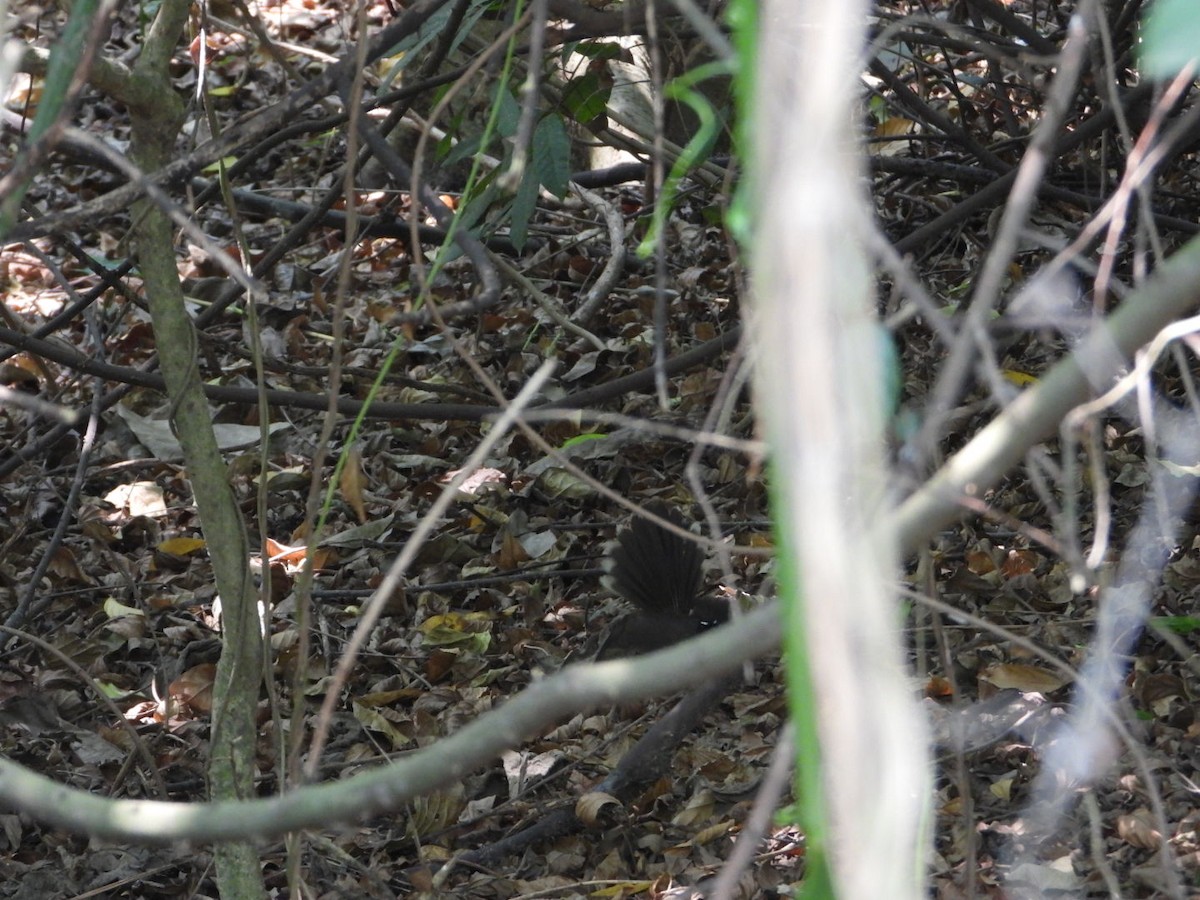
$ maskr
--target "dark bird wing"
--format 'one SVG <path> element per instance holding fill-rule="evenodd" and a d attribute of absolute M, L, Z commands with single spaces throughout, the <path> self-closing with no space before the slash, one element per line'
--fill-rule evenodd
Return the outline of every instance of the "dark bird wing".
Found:
<path fill-rule="evenodd" d="M 704 553 L 696 544 L 639 516 L 619 537 L 607 560 L 608 582 L 612 589 L 632 604 L 649 613 L 691 616 L 702 586 Z M 679 514 L 657 500 L 645 506 L 648 511 L 681 527 L 687 527 Z"/>

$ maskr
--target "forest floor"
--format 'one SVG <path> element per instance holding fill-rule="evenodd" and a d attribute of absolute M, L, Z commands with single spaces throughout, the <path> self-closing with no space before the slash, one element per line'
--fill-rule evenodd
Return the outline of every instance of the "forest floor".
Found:
<path fill-rule="evenodd" d="M 258 547 L 269 541 L 275 702 L 262 704 L 261 794 L 279 790 L 279 744 L 310 728 L 351 632 L 409 536 L 491 426 L 483 419 L 551 357 L 558 363 L 543 397 L 591 414 L 544 410 L 535 432 L 578 467 L 572 471 L 520 431 L 504 437 L 465 483 L 396 591 L 345 687 L 319 768 L 324 779 L 343 779 L 429 745 L 568 663 L 589 658 L 628 608 L 601 585 L 601 560 L 631 515 L 617 501 L 663 501 L 736 549 L 725 569 L 709 562 L 705 582 L 713 594 L 750 607 L 772 596 L 766 488 L 738 339 L 745 273 L 723 222 L 729 185 L 690 182 L 668 222 L 665 263 L 672 296 L 656 311 L 655 264 L 635 256 L 648 200 L 640 181 L 595 188 L 599 200 L 542 197 L 522 251 L 500 255 L 519 272 L 496 305 L 443 328 L 407 321 L 421 284 L 406 234 L 380 229 L 346 248 L 344 226 L 320 222 L 271 274 L 268 299 L 256 307 L 267 386 L 319 397 L 335 382 L 341 397 L 377 404 L 359 427 L 343 415 L 324 444 L 320 408 L 272 406 L 265 517 L 259 511 L 258 406 L 233 402 L 213 406 L 234 487 Z M 1041 478 L 1063 477 L 1045 459 L 978 499 L 985 513 L 943 533 L 903 574 L 915 688 L 939 731 L 950 710 L 965 709 L 983 726 L 974 743 L 940 742 L 931 872 L 938 897 L 1013 896 L 1004 890 L 1141 897 L 1166 895 L 1197 879 L 1194 639 L 1185 633 L 1200 570 L 1189 524 L 1154 597 L 1155 625 L 1132 648 L 1123 719 L 1135 742 L 1113 745 L 1109 776 L 1079 791 L 1060 836 L 1017 872 L 1011 856 L 1049 728 L 1070 703 L 1072 675 L 1093 632 L 1096 592 L 1071 590 L 1073 539 L 1094 540 L 1090 500 L 1069 535 Z M 0 411 L 0 612 L 24 611 L 0 668 L 0 753 L 55 780 L 105 796 L 203 800 L 216 648 L 211 569 L 161 392 L 136 386 L 106 411 L 86 468 L 79 470 L 79 433 L 42 447 L 47 422 L 11 407 Z M 741 834 L 786 719 L 781 661 L 770 658 L 724 694 L 650 782 L 615 802 L 593 793 L 678 698 L 580 715 L 401 813 L 310 835 L 298 853 L 307 897 L 659 896 L 714 876 Z M 54 237 L 0 248 L 0 291 L 7 324 L 30 332 L 101 285 L 93 312 L 60 322 L 53 338 L 112 368 L 146 367 L 156 345 L 135 269 L 106 291 L 94 261 L 115 269 L 127 256 L 125 215 L 77 230 L 78 250 Z M 110 847 L 0 812 L 0 897 L 214 897 L 209 856 L 189 850 Z M 915 307 L 892 275 L 881 275 L 880 305 L 899 346 L 903 386 L 893 449 L 898 460 L 946 351 L 928 318 L 960 313 L 994 224 L 978 212 L 965 215 L 910 259 L 938 308 Z M 919 146 L 898 142 L 872 159 L 880 227 L 895 243 L 963 199 L 962 171 L 905 169 Z M 347 149 L 343 132 L 318 129 L 261 157 L 236 188 L 307 206 L 333 188 Z M 247 29 L 213 28 L 209 88 L 226 123 L 275 101 L 288 75 L 253 52 Z M 1112 419 L 1097 438 L 1109 486 L 1107 539 L 1117 548 L 1141 512 L 1147 470 L 1140 428 Z M 41 355 L 0 349 L 0 383 L 86 412 L 97 390 L 117 387 Z M 303 47 L 309 61 L 343 52 L 354 29 L 337 3 L 275 4 L 262 19 L 274 39 Z M 197 360 L 206 381 L 253 390 L 256 370 L 243 309 L 236 303 L 202 331 Z M 803 876 L 804 835 L 781 819 L 771 826 L 739 886 L 742 896 L 775 897 Z M 114 174 L 63 153 L 36 181 L 29 199 L 38 216 L 65 211 L 122 183 Z M 1061 333 L 996 331 L 998 371 L 1015 387 L 1031 383 L 1069 348 Z M 289 222 L 211 203 L 195 212 L 206 233 L 239 259 L 235 232 L 259 255 L 287 233 Z M 298 671 L 297 576 L 307 546 L 306 505 L 315 478 L 328 512 L 314 564 L 312 659 Z M 178 273 L 198 313 L 219 297 L 227 279 L 209 254 L 181 240 Z M 563 328 L 614 255 L 600 210 L 624 225 L 625 268 L 582 331 Z M 956 408 L 938 450 L 950 455 L 995 414 L 982 388 Z M 461 257 L 442 268 L 431 289 L 442 308 L 471 301 L 479 285 Z M 356 192 L 360 215 L 408 215 L 408 191 L 383 184 Z M 80 108 L 78 126 L 120 140 L 124 111 L 96 96 Z M 287 854 L 282 841 L 261 847 L 267 885 L 285 897 Z M 1064 201 L 1039 212 L 1049 229 L 1076 228 L 1087 212 Z M 139 23 L 126 10 L 105 48 L 115 55 L 137 44 Z M 675 367 L 660 405 L 652 375 L 657 334 Z M 1009 274 L 1019 284 L 1046 259 L 1036 248 L 1017 258 Z M 195 90 L 194 48 L 179 53 L 180 90 Z M 10 119 L 0 131 L 0 159 L 7 164 L 20 141 Z M 1184 396 L 1186 378 L 1161 371 L 1157 385 L 1168 397 Z M 432 177 L 452 203 L 460 174 L 449 169 Z M 534 831 L 562 809 L 577 813 L 555 834 Z M 1088 166 L 1086 148 L 1060 160 L 1060 175 Z M 17 90 L 6 107 L 20 114 L 36 97 Z M 933 596 L 971 617 L 954 618 L 922 601 Z M 302 725 L 291 718 L 297 689 L 309 700 Z M 381 3 L 369 11 L 372 26 L 391 17 Z M 20 36 L 38 43 L 30 10 Z"/>

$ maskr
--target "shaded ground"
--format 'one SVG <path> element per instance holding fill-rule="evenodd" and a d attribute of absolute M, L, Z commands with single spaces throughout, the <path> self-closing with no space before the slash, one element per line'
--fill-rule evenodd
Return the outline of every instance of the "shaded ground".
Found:
<path fill-rule="evenodd" d="M 593 198 L 541 196 L 518 254 L 502 199 L 489 235 L 506 264 L 520 270 L 495 306 L 454 318 L 449 331 L 409 319 L 419 280 L 404 223 L 409 195 L 380 179 L 355 197 L 373 229 L 353 246 L 348 289 L 339 294 L 335 274 L 346 248 L 344 221 L 327 216 L 297 236 L 288 221 L 339 184 L 346 132 L 315 107 L 287 139 L 246 150 L 235 178 L 240 225 L 212 193 L 196 212 L 205 233 L 231 252 L 240 226 L 254 255 L 287 245 L 258 313 L 268 385 L 316 399 L 272 406 L 266 517 L 258 515 L 259 454 L 254 446 L 229 451 L 231 477 L 256 536 L 273 541 L 271 637 L 279 695 L 275 713 L 263 702 L 261 790 L 278 788 L 277 738 L 300 727 L 290 717 L 299 642 L 294 589 L 315 452 L 328 453 L 316 477 L 332 488 L 315 583 L 314 661 L 299 684 L 310 698 L 305 733 L 360 609 L 423 514 L 477 443 L 496 404 L 477 368 L 511 397 L 547 357 L 560 363 L 542 398 L 565 410 L 537 430 L 596 482 L 637 503 L 659 498 L 699 519 L 698 490 L 738 547 L 770 546 L 761 461 L 739 442 L 755 438 L 736 342 L 743 274 L 720 223 L 728 194 L 721 181 L 690 181 L 667 228 L 665 352 L 673 360 L 665 411 L 654 395 L 655 267 L 633 255 L 651 200 L 639 171 L 612 185 L 598 178 Z M 60 781 L 116 797 L 203 798 L 214 632 L 212 579 L 182 469 L 170 449 L 163 394 L 132 376 L 154 358 L 154 342 L 135 269 L 123 269 L 125 216 L 72 223 L 73 242 L 48 236 L 1 250 L 6 344 L 22 331 L 47 341 L 5 356 L 2 383 L 80 412 L 122 383 L 138 385 L 109 407 L 87 468 L 76 471 L 81 436 L 9 404 L 0 415 L 0 607 L 49 647 L 14 640 L 0 672 L 4 754 Z M 724 696 L 654 778 L 621 801 L 574 809 L 588 825 L 491 858 L 491 849 L 587 796 L 671 704 L 581 716 L 401 816 L 310 837 L 300 864 L 313 896 L 391 897 L 422 889 L 453 896 L 583 895 L 609 886 L 613 897 L 701 882 L 731 854 L 785 717 L 776 660 Z M 358 665 L 331 728 L 322 774 L 337 779 L 435 741 L 545 673 L 592 653 L 624 607 L 599 586 L 600 557 L 628 514 L 597 487 L 518 434 L 503 440 L 425 547 Z M 1097 540 L 1092 490 L 1064 526 L 1062 466 L 1055 447 L 980 501 L 986 513 L 947 533 L 910 567 L 910 587 L 1009 631 L 1003 634 L 914 605 L 911 645 L 933 716 L 976 699 L 975 720 L 997 724 L 958 752 L 942 745 L 933 870 L 940 896 L 999 893 L 1030 778 L 1037 771 L 1039 727 L 1069 700 L 1069 674 L 1091 634 L 1093 593 L 1071 591 L 1069 563 Z M 908 267 L 881 258 L 881 307 L 902 351 L 903 387 L 895 437 L 899 478 L 923 476 L 905 446 L 992 239 L 1009 176 L 1042 112 L 1043 89 L 1070 10 L 947 4 L 950 17 L 937 31 L 881 5 L 898 30 L 870 68 L 865 119 L 880 226 Z M 1070 827 L 1018 879 L 1036 889 L 1152 896 L 1169 890 L 1159 852 L 1189 884 L 1194 866 L 1193 649 L 1179 619 L 1137 644 L 1125 717 L 1143 746 L 1115 750 L 1110 779 L 1081 795 Z M 189 853 L 102 848 L 10 815 L 0 816 L 0 896 L 213 896 L 206 858 Z M 1109 106 L 1090 84 L 1077 95 L 1027 240 L 1009 267 L 1009 297 L 1074 236 L 1102 201 L 1127 151 Z M 206 380 L 231 390 L 213 403 L 231 447 L 259 422 L 245 314 L 210 255 L 183 242 L 178 267 L 205 326 L 196 357 Z M 254 52 L 252 31 L 215 24 L 209 84 L 228 124 L 293 87 L 283 68 Z M 1093 459 L 1110 490 L 1107 570 L 1142 503 L 1146 466 L 1140 428 L 1116 419 L 1102 423 Z M 1116 278 L 1135 281 L 1134 253 L 1150 226 L 1168 250 L 1196 231 L 1192 157 L 1185 139 L 1160 176 L 1161 189 L 1113 256 Z M 1068 349 L 1062 326 L 1004 302 L 992 322 L 995 371 L 1016 390 Z M 261 23 L 302 67 L 342 53 L 356 26 L 333 6 L 262 8 Z M 122 182 L 68 146 L 35 183 L 30 218 L 70 211 Z M 803 873 L 803 839 L 785 825 L 772 830 L 743 881 L 745 896 L 766 896 Z M 1198 571 L 1188 523 L 1156 599 L 1155 615 L 1188 617 Z M 722 595 L 758 603 L 771 564 L 737 552 L 728 573 L 711 564 L 707 582 Z M 354 437 L 348 411 L 320 446 L 322 395 L 336 379 L 340 397 L 361 402 L 387 364 L 368 417 Z M 950 415 L 937 451 L 951 453 L 991 417 L 995 401 L 981 388 Z M 447 309 L 478 295 L 475 270 L 458 258 L 437 275 L 433 296 Z M 122 110 L 90 97 L 77 118 L 84 129 L 121 139 Z M 1190 400 L 1191 357 L 1156 371 L 1156 388 L 1177 403 Z M 1085 262 L 1073 275 L 1081 312 L 1113 303 Z M 429 177 L 450 196 L 463 185 L 463 164 L 442 160 Z M 1148 91 L 1121 92 L 1134 130 L 1150 115 Z M 131 12 L 115 29 L 108 51 L 134 47 L 139 27 Z M 283 844 L 263 849 L 269 885 L 283 888 Z M 628 255 L 613 284 L 596 292 L 611 271 L 613 218 Z M 454 110 L 465 123 L 481 120 L 487 105 L 477 96 Z M 1125 77 L 1129 29 L 1115 31 L 1116 72 Z M 194 90 L 196 68 L 179 52 L 180 89 Z M 18 119 L 8 119 L 0 155 L 14 154 Z M 343 324 L 341 376 L 332 376 L 337 319 Z M 90 296 L 93 322 L 77 310 L 45 327 L 61 311 Z M 380 5 L 367 18 L 373 27 L 391 18 Z M 701 429 L 723 438 L 696 448 Z"/>

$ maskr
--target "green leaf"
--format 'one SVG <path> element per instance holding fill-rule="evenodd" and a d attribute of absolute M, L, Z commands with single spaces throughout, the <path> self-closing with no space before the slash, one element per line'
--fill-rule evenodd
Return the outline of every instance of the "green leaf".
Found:
<path fill-rule="evenodd" d="M 221 171 L 222 167 L 231 167 L 237 160 L 237 156 L 226 156 L 209 164 L 202 169 L 203 174 L 215 174 Z"/>
<path fill-rule="evenodd" d="M 498 106 L 496 122 L 496 128 L 501 136 L 511 138 L 516 134 L 520 116 L 520 106 L 506 85 L 500 84 L 497 88 L 497 94 L 493 100 Z"/>
<path fill-rule="evenodd" d="M 566 450 L 586 442 L 591 441 L 600 440 L 608 437 L 609 435 L 601 433 L 583 433 L 570 438 L 563 442 L 558 449 L 562 450 Z"/>
<path fill-rule="evenodd" d="M 1149 77 L 1164 79 L 1173 77 L 1187 66 L 1200 60 L 1200 9 L 1193 0 L 1158 0 L 1151 5 L 1142 22 L 1139 62 L 1142 72 Z"/>
<path fill-rule="evenodd" d="M 893 417 L 899 408 L 903 379 L 900 356 L 892 335 L 882 324 L 874 324 L 880 361 L 881 374 L 883 378 L 883 412 L 887 418 Z"/>
<path fill-rule="evenodd" d="M 477 155 L 480 151 L 482 134 L 462 139 L 446 152 L 444 157 L 439 150 L 438 157 L 443 167 L 449 168 L 461 161 Z"/>
<path fill-rule="evenodd" d="M 510 230 L 509 237 L 511 242 L 518 251 L 522 250 L 528 235 L 529 223 L 536 208 L 539 195 L 539 180 L 531 174 L 522 180 L 517 192 L 512 201 L 510 213 Z"/>
<path fill-rule="evenodd" d="M 589 71 L 569 80 L 564 86 L 562 98 L 565 109 L 572 119 L 586 126 L 605 115 L 612 90 L 612 84 L 603 82 L 597 73 Z"/>
<path fill-rule="evenodd" d="M 69 115 L 72 83 L 87 54 L 84 52 L 94 24 L 100 18 L 100 0 L 78 0 L 70 6 L 70 14 L 60 37 L 54 41 L 47 66 L 42 94 L 32 123 L 26 137 L 26 146 L 32 145 L 44 136 L 60 116 L 65 120 Z M 6 234 L 16 222 L 19 209 L 29 185 L 27 181 L 13 185 L 8 195 L 0 200 L 0 235 Z"/>
<path fill-rule="evenodd" d="M 560 198 L 566 195 L 570 173 L 570 141 L 561 117 L 552 113 L 541 120 L 534 131 L 529 166 L 512 200 L 509 216 L 510 230 L 509 239 L 518 250 L 522 249 L 528 236 L 529 224 L 535 212 L 541 185 Z"/>
<path fill-rule="evenodd" d="M 719 124 L 716 112 L 703 94 L 693 89 L 695 84 L 714 76 L 728 74 L 732 71 L 728 63 L 714 62 L 699 66 L 685 73 L 664 86 L 664 93 L 667 98 L 686 103 L 696 115 L 699 123 L 696 133 L 683 148 L 664 183 L 653 213 L 648 233 L 636 249 L 639 258 L 646 259 L 653 254 L 668 217 L 673 208 L 680 183 L 689 170 L 700 164 L 710 152 L 718 136 Z"/>
<path fill-rule="evenodd" d="M 1200 629 L 1200 617 L 1190 616 L 1164 616 L 1162 617 L 1153 617 L 1150 621 L 1151 627 L 1181 635 L 1186 635 Z"/>
<path fill-rule="evenodd" d="M 570 140 L 561 116 L 551 114 L 544 117 L 537 125 L 533 138 L 531 175 L 550 192 L 561 199 L 566 196 L 570 174 Z"/>
<path fill-rule="evenodd" d="M 620 58 L 626 50 L 619 43 L 601 41 L 597 42 L 589 41 L 579 43 L 572 48 L 573 52 L 590 59 L 597 59 L 604 60 Z"/>
<path fill-rule="evenodd" d="M 397 57 L 395 62 L 384 78 L 384 85 L 391 85 L 412 62 L 423 58 L 418 52 L 436 39 L 441 39 L 450 21 L 454 4 L 445 4 L 419 27 L 417 31 L 398 42 L 384 53 L 384 57 Z M 471 32 L 477 22 L 490 6 L 490 0 L 474 0 L 468 12 L 462 19 L 450 46 L 446 52 L 451 55 Z"/>
<path fill-rule="evenodd" d="M 485 215 L 490 211 L 495 212 L 495 207 L 503 208 L 504 201 L 495 183 L 495 173 L 489 173 L 485 178 L 478 181 L 469 195 L 464 196 L 464 202 L 456 216 L 458 227 L 473 232 L 483 222 Z"/>

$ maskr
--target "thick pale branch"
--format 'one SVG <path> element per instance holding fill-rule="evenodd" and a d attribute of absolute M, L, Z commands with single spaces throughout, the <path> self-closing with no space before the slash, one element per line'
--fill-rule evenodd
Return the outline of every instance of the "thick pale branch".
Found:
<path fill-rule="evenodd" d="M 578 711 L 665 694 L 738 670 L 750 647 L 763 654 L 778 646 L 779 633 L 776 610 L 770 606 L 743 617 L 736 624 L 716 629 L 699 638 L 637 660 L 575 665 L 530 687 L 525 692 L 429 748 L 354 779 L 308 787 L 277 798 L 200 804 L 107 799 L 54 782 L 0 757 L 0 798 L 6 804 L 59 827 L 107 839 L 145 844 L 163 844 L 181 841 L 224 841 L 252 837 L 265 838 L 304 828 L 326 827 L 400 809 L 413 798 L 461 780 L 466 775 L 496 758 L 500 753 Z"/>
<path fill-rule="evenodd" d="M 964 513 L 958 498 L 980 495 L 1020 461 L 1030 447 L 1055 435 L 1064 417 L 1077 405 L 1108 386 L 1137 349 L 1150 341 L 1159 330 L 1194 308 L 1200 282 L 1200 237 L 1189 242 L 1158 268 L 1144 286 L 1132 294 L 1112 315 L 1095 327 L 1074 353 L 1054 366 L 1034 387 L 1028 389 L 944 465 L 922 488 L 901 505 L 893 520 L 903 546 L 910 550 Z"/>

